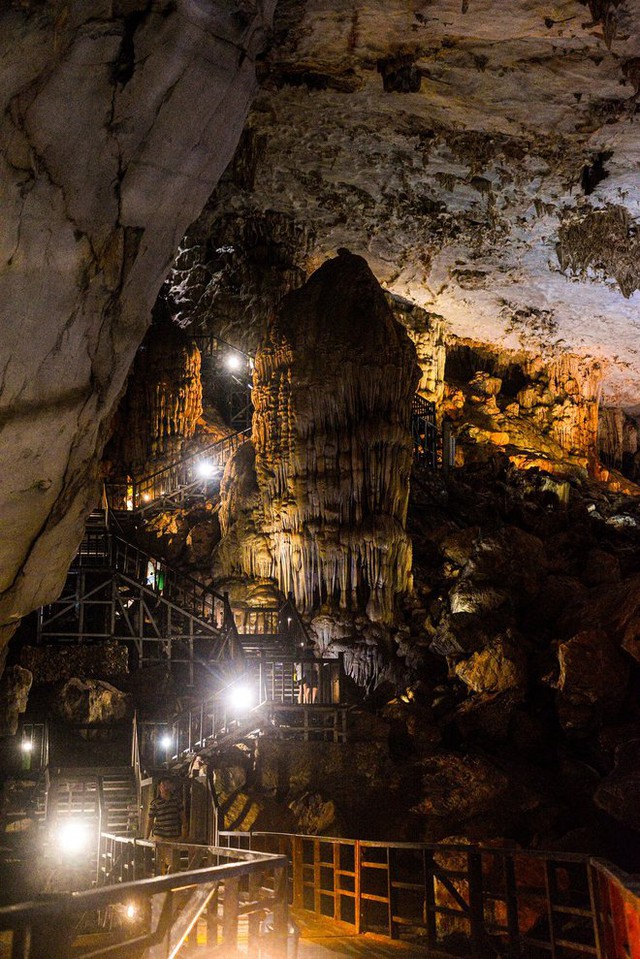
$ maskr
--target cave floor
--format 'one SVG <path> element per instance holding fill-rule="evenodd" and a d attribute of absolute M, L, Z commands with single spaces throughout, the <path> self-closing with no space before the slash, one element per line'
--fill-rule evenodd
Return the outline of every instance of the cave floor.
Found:
<path fill-rule="evenodd" d="M 342 956 L 347 957 L 374 957 L 378 959 L 389 957 L 409 959 L 422 959 L 429 955 L 426 946 L 404 942 L 392 941 L 387 938 L 370 933 L 356 936 L 352 926 L 346 924 L 323 919 L 300 911 L 294 911 L 293 918 L 300 931 L 298 959 L 329 959 Z"/>

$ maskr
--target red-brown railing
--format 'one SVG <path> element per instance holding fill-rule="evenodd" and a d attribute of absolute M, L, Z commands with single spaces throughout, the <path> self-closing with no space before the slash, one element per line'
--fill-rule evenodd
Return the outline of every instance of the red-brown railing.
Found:
<path fill-rule="evenodd" d="M 220 832 L 219 843 L 233 847 L 276 852 L 290 860 L 290 901 L 294 907 L 353 925 L 357 933 L 372 931 L 394 938 L 417 935 L 435 956 L 492 956 L 527 959 L 575 959 L 582 956 L 595 956 L 599 959 L 640 959 L 640 882 L 605 863 L 577 854 L 530 851 L 495 846 L 378 842 L 262 832 Z"/>

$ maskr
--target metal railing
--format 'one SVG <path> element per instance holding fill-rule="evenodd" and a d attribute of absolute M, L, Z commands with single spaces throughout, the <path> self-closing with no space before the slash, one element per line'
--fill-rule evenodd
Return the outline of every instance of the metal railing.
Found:
<path fill-rule="evenodd" d="M 180 489 L 190 486 L 190 493 L 196 493 L 199 487 L 204 495 L 212 483 L 218 479 L 231 455 L 250 438 L 251 429 L 245 429 L 233 433 L 177 461 L 150 474 L 129 480 L 115 481 L 106 484 L 107 495 L 110 507 L 115 510 L 142 511 L 150 507 L 155 501 Z"/>
<path fill-rule="evenodd" d="M 610 890 L 612 877 L 605 867 L 579 855 L 517 850 L 492 846 L 415 843 L 388 843 L 263 832 L 246 833 L 220 832 L 218 842 L 237 848 L 260 849 L 286 855 L 291 863 L 289 900 L 295 907 L 352 925 L 357 933 L 372 931 L 394 938 L 418 933 L 431 951 L 442 956 L 460 956 L 455 939 L 465 942 L 465 956 L 553 957 L 598 956 L 614 959 L 630 956 L 618 946 L 602 953 L 596 915 L 601 926 L 611 926 L 610 914 L 600 905 L 604 898 L 593 881 L 594 870 Z M 636 921 L 640 918 L 638 886 L 625 885 L 625 894 L 633 899 Z"/>
<path fill-rule="evenodd" d="M 297 728 L 307 740 L 314 728 L 319 732 L 328 728 L 322 711 L 336 728 L 342 741 L 347 709 L 342 705 L 344 671 L 341 659 L 304 659 L 263 657 L 247 664 L 245 672 L 223 689 L 218 691 L 195 708 L 180 714 L 172 724 L 161 724 L 158 734 L 171 740 L 172 747 L 166 758 L 176 761 L 209 747 L 219 745 L 234 737 L 242 738 L 260 730 L 264 726 L 271 728 L 286 725 L 294 735 Z M 154 741 L 158 739 L 150 725 L 146 724 L 148 738 Z M 313 719 L 309 707 L 317 707 L 317 719 Z M 333 715 L 338 707 L 345 715 Z"/>
<path fill-rule="evenodd" d="M 0 909 L 0 941 L 5 955 L 15 959 L 61 959 L 71 954 L 77 959 L 113 956 L 128 957 L 144 955 L 158 959 L 175 957 L 183 946 L 205 938 L 210 954 L 233 955 L 249 952 L 255 956 L 268 935 L 272 945 L 285 951 L 288 932 L 288 909 L 286 897 L 287 862 L 284 857 L 252 853 L 239 854 L 210 847 L 179 847 L 174 844 L 161 844 L 150 858 L 156 870 L 164 866 L 169 851 L 171 874 L 122 882 L 115 870 L 100 889 L 51 896 L 45 901 L 19 904 Z M 107 836 L 121 846 L 124 858 L 137 856 L 136 849 L 153 844 Z M 274 917 L 267 934 L 262 920 L 267 913 Z"/>
<path fill-rule="evenodd" d="M 220 630 L 234 628 L 234 621 L 227 593 L 219 592 L 203 584 L 188 574 L 175 570 L 164 561 L 151 556 L 136 546 L 119 537 L 109 534 L 111 538 L 110 563 L 112 568 L 147 586 L 155 592 L 201 619 L 209 622 Z"/>

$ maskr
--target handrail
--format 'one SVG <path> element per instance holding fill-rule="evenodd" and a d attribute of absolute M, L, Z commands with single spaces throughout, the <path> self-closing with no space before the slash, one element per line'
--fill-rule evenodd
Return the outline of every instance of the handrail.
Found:
<path fill-rule="evenodd" d="M 229 596 L 225 593 L 221 593 L 197 580 L 189 574 L 178 570 L 168 564 L 165 560 L 153 556 L 121 537 L 114 534 L 110 534 L 112 538 L 112 559 L 114 568 L 130 576 L 130 570 L 127 566 L 127 558 L 129 554 L 135 554 L 134 567 L 136 571 L 145 566 L 144 574 L 149 564 L 162 572 L 164 580 L 162 589 L 153 590 L 160 593 L 166 589 L 168 580 L 179 583 L 184 581 L 193 591 L 198 590 L 222 602 Z M 146 578 L 141 571 L 139 577 L 142 581 Z M 117 564 L 120 563 L 124 563 L 124 568 Z"/>
<path fill-rule="evenodd" d="M 184 466 L 199 458 L 213 453 L 219 448 L 223 448 L 237 438 L 242 436 L 246 436 L 252 432 L 250 427 L 244 430 L 231 433 L 212 444 L 184 457 L 182 457 L 171 464 L 151 473 L 143 475 L 134 481 L 134 486 L 141 486 L 178 467 Z"/>
<path fill-rule="evenodd" d="M 260 848 L 288 855 L 292 866 L 291 903 L 296 907 L 353 925 L 356 933 L 385 930 L 386 937 L 399 938 L 402 927 L 423 928 L 427 949 L 442 957 L 460 955 L 457 948 L 449 952 L 448 935 L 466 936 L 472 956 L 486 955 L 487 944 L 496 955 L 529 955 L 531 947 L 558 955 L 557 948 L 605 959 L 629 959 L 634 953 L 640 919 L 640 883 L 606 863 L 581 854 L 497 846 L 485 844 L 386 842 L 263 831 L 245 832 L 221 830 L 217 840 L 244 849 Z"/>
<path fill-rule="evenodd" d="M 227 850 L 200 846 L 198 859 L 226 859 L 225 863 L 174 871 L 167 875 L 120 882 L 85 891 L 53 895 L 45 900 L 26 902 L 0 908 L 0 929 L 12 932 L 11 955 L 30 956 L 30 943 L 46 941 L 52 954 L 68 955 L 77 936 L 78 917 L 82 914 L 104 915 L 105 909 L 114 915 L 136 902 L 140 920 L 117 927 L 116 943 L 112 932 L 103 944 L 92 942 L 73 946 L 73 955 L 90 959 L 117 955 L 126 956 L 152 955 L 158 959 L 172 959 L 200 916 L 207 914 L 207 927 L 221 930 L 223 950 L 235 953 L 238 945 L 240 915 L 247 915 L 249 938 L 253 948 L 258 946 L 257 940 L 262 934 L 259 918 L 272 911 L 274 918 L 273 942 L 286 942 L 288 931 L 288 909 L 286 893 L 288 864 L 285 856 L 254 853 L 230 856 Z M 244 878 L 249 880 L 249 901 L 242 891 Z M 215 895 L 222 883 L 225 896 Z M 103 839 L 118 839 L 104 833 Z"/>
<path fill-rule="evenodd" d="M 131 763 L 133 771 L 136 790 L 136 809 L 139 825 L 142 803 L 142 774 L 137 710 L 135 710 L 132 721 Z"/>
<path fill-rule="evenodd" d="M 195 332 L 190 336 L 197 343 L 198 340 L 206 340 L 215 341 L 227 347 L 235 352 L 244 356 L 251 360 L 255 360 L 255 354 L 247 350 L 243 350 L 216 334 L 203 332 Z"/>

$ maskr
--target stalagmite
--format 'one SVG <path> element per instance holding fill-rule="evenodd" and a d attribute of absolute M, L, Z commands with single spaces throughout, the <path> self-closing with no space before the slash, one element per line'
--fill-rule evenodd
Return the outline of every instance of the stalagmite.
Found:
<path fill-rule="evenodd" d="M 243 550 L 244 573 L 250 577 L 271 576 L 285 593 L 292 592 L 300 607 L 308 611 L 321 604 L 365 611 L 371 620 L 392 621 L 395 597 L 411 586 L 411 548 L 405 529 L 412 452 L 409 428 L 410 402 L 419 378 L 414 347 L 394 317 L 375 278 L 362 258 L 345 253 L 323 265 L 302 288 L 287 297 L 256 357 L 253 439 L 261 515 L 257 524 L 269 545 L 270 569 L 265 569 L 265 551 Z"/>

